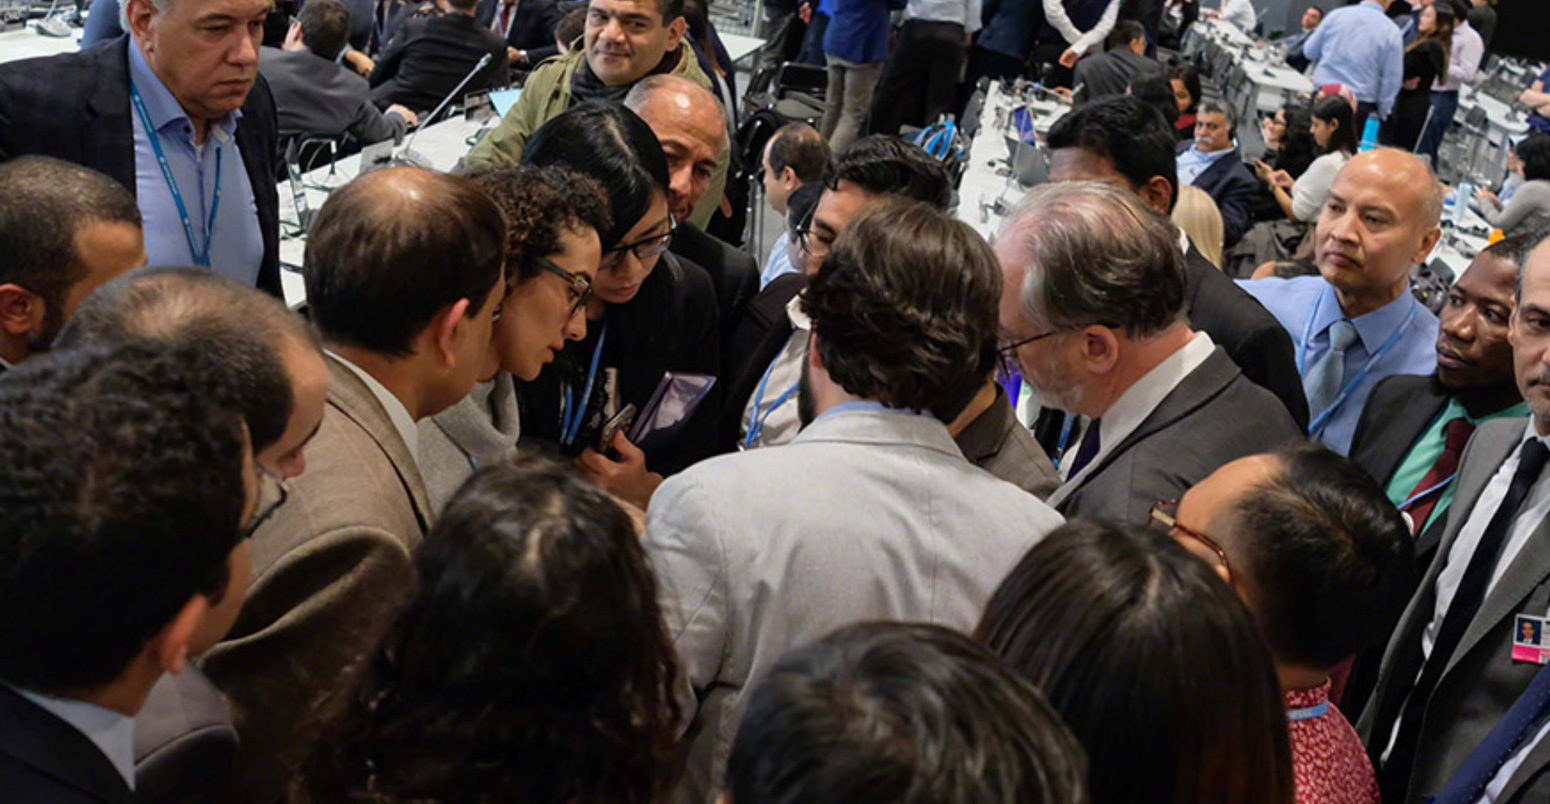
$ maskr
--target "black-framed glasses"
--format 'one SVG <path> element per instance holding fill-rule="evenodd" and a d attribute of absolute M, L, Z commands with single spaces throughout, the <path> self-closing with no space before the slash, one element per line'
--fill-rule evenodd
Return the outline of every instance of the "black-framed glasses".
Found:
<path fill-rule="evenodd" d="M 259 462 L 254 462 L 259 481 L 259 501 L 253 516 L 242 529 L 241 535 L 243 539 L 251 538 L 258 528 L 279 508 L 288 500 L 288 489 L 285 482 L 271 472 Z"/>
<path fill-rule="evenodd" d="M 566 280 L 570 287 L 571 301 L 569 315 L 574 316 L 590 299 L 594 292 L 591 278 L 583 274 L 571 272 L 559 266 L 547 258 L 535 256 L 531 258 L 532 262 L 545 270 Z"/>
<path fill-rule="evenodd" d="M 1049 331 L 998 346 L 998 351 L 1004 358 L 1011 359 L 1016 357 L 1016 350 L 1024 346 L 1053 336 L 1070 330 L 1057 330 Z"/>
<path fill-rule="evenodd" d="M 1166 529 L 1170 535 L 1179 534 L 1199 542 L 1213 552 L 1220 563 L 1230 582 L 1232 575 L 1232 570 L 1225 550 L 1213 539 L 1202 532 L 1179 523 L 1177 519 L 1178 500 L 1163 500 L 1154 504 L 1150 510 L 1149 517 L 1150 521 Z"/>
<path fill-rule="evenodd" d="M 616 267 L 623 262 L 626 251 L 633 252 L 638 260 L 645 261 L 656 257 L 668 250 L 678 224 L 674 216 L 670 213 L 668 218 L 669 228 L 666 233 L 650 236 L 634 242 L 619 245 L 605 252 L 600 265 L 601 268 L 608 269 Z"/>

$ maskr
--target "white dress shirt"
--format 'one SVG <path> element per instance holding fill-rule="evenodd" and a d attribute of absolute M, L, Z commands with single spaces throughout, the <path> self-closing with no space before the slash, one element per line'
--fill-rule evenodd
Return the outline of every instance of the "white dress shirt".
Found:
<path fill-rule="evenodd" d="M 396 430 L 403 440 L 411 456 L 418 462 L 418 428 L 416 422 L 409 414 L 405 405 L 388 389 L 369 373 L 346 358 L 331 350 L 326 350 L 328 354 L 338 360 L 360 378 L 384 408 Z"/>
<path fill-rule="evenodd" d="M 1220 10 L 1220 15 L 1223 20 L 1232 24 L 1244 33 L 1252 35 L 1255 26 L 1257 22 L 1257 15 L 1251 0 L 1223 0 Z"/>
<path fill-rule="evenodd" d="M 1067 14 L 1061 0 L 1041 0 L 1047 22 L 1057 30 L 1075 52 L 1081 54 L 1102 43 L 1114 26 L 1121 6 L 1121 0 L 1110 0 L 1098 22 L 1091 30 L 1085 32 L 1078 30 Z"/>
<path fill-rule="evenodd" d="M 765 417 L 759 436 L 749 448 L 754 448 L 784 444 L 794 440 L 801 428 L 798 406 L 797 393 L 793 393 L 774 405 L 787 390 L 797 386 L 806 357 L 811 321 L 800 309 L 803 294 L 798 294 L 787 303 L 786 310 L 794 331 L 770 366 L 761 396 L 758 384 L 743 411 L 739 433 L 739 446 L 746 445 L 751 416 Z"/>
<path fill-rule="evenodd" d="M 134 790 L 134 718 L 87 702 L 43 695 L 19 688 L 11 687 L 20 695 L 64 721 L 81 733 L 101 751 L 123 778 L 130 790 Z"/>

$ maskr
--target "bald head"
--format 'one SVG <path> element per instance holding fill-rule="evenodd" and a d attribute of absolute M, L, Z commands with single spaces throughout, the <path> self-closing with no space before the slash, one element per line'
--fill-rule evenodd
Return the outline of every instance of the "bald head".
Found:
<path fill-rule="evenodd" d="M 1412 153 L 1385 148 L 1359 154 L 1347 162 L 1332 183 L 1330 196 L 1317 222 L 1315 255 L 1322 276 L 1333 285 L 1347 315 L 1352 318 L 1374 310 L 1395 299 L 1405 290 L 1411 267 L 1427 258 L 1441 234 L 1438 224 L 1442 203 L 1442 188 L 1426 163 Z"/>
<path fill-rule="evenodd" d="M 657 136 L 669 164 L 670 176 L 670 209 L 679 222 L 686 220 L 709 187 L 727 136 L 725 118 L 719 101 L 707 89 L 689 80 L 674 75 L 656 75 L 638 82 L 625 97 L 624 104 L 643 119 Z"/>

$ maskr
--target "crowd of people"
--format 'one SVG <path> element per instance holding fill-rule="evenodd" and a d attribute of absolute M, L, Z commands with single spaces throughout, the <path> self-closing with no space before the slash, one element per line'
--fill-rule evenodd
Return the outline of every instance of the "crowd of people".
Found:
<path fill-rule="evenodd" d="M 76 53 L 0 66 L 0 795 L 17 802 L 1066 802 L 1528 802 L 1550 797 L 1550 477 L 1549 131 L 1517 145 L 1512 186 L 1481 196 L 1508 234 L 1472 258 L 1434 313 L 1411 285 L 1440 238 L 1444 191 L 1426 157 L 1397 146 L 1359 150 L 1363 92 L 1329 92 L 1260 123 L 1268 151 L 1250 168 L 1239 155 L 1233 111 L 1203 95 L 1199 73 L 1150 61 L 1158 16 L 1137 3 L 1044 0 L 1044 27 L 1008 65 L 1002 19 L 1028 6 L 909 0 L 898 46 L 850 0 L 791 14 L 812 28 L 828 19 L 831 119 L 778 126 L 759 151 L 758 178 L 780 229 L 768 252 L 725 242 L 735 116 L 724 66 L 697 0 L 378 2 L 309 0 L 277 32 L 268 0 L 99 0 L 122 32 Z M 1075 79 L 1070 108 L 1046 133 L 1049 176 L 1012 207 L 989 242 L 956 215 L 952 172 L 897 130 L 957 101 L 919 69 L 924 53 L 985 75 L 1042 56 Z M 497 85 L 528 69 L 520 99 L 450 173 L 405 164 L 368 171 L 333 189 L 306 230 L 300 307 L 280 300 L 277 173 L 283 133 L 327 125 L 366 141 L 402 135 L 469 73 Z M 1192 210 L 1219 209 L 1216 241 L 1297 251 L 1256 279 L 1238 274 Z M 1436 34 L 1465 16 L 1427 5 L 1414 17 L 1414 54 L 1442 74 L 1458 48 Z M 1298 45 L 1317 59 L 1359 7 L 1305 15 Z M 1206 15 L 1253 28 L 1253 5 L 1234 0 Z"/>

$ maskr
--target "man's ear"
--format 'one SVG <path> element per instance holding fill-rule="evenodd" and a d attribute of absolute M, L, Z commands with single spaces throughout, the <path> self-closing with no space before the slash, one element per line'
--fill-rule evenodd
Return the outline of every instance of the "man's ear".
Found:
<path fill-rule="evenodd" d="M 1417 251 L 1412 257 L 1411 262 L 1417 264 L 1424 264 L 1440 238 L 1441 231 L 1438 226 L 1432 225 L 1423 237 L 1422 241 Z"/>
<path fill-rule="evenodd" d="M 671 52 L 676 50 L 684 37 L 687 27 L 687 23 L 685 17 L 679 16 L 667 25 L 668 33 L 667 52 Z"/>
<path fill-rule="evenodd" d="M 1118 337 L 1113 329 L 1099 325 L 1090 325 L 1077 334 L 1081 339 L 1081 358 L 1088 372 L 1097 375 L 1107 375 L 1113 370 L 1118 361 L 1119 355 Z"/>
<path fill-rule="evenodd" d="M 28 339 L 42 327 L 46 312 L 46 304 L 40 296 L 14 283 L 0 284 L 0 332 L 21 339 Z"/>
<path fill-rule="evenodd" d="M 186 665 L 191 643 L 198 633 L 210 607 L 210 601 L 202 594 L 195 594 L 183 605 L 172 619 L 153 640 L 151 647 L 161 668 L 171 674 L 180 674 Z"/>
<path fill-rule="evenodd" d="M 788 165 L 780 171 L 779 180 L 784 188 L 789 192 L 793 191 L 799 187 L 802 183 L 799 176 L 795 172 L 793 168 Z"/>
<path fill-rule="evenodd" d="M 126 5 L 125 16 L 129 24 L 129 30 L 139 42 L 148 44 L 148 38 L 151 22 L 159 12 L 151 0 L 122 0 Z"/>
<path fill-rule="evenodd" d="M 1167 178 L 1160 176 L 1152 176 L 1137 190 L 1146 202 L 1161 214 L 1165 216 L 1170 214 L 1170 209 L 1174 196 L 1174 185 Z"/>
<path fill-rule="evenodd" d="M 426 332 L 430 340 L 429 345 L 433 354 L 440 363 L 450 366 L 456 362 L 456 345 L 460 332 L 460 328 L 466 326 L 467 314 L 471 303 L 467 298 L 461 299 L 445 308 L 435 316 L 427 327 Z"/>

